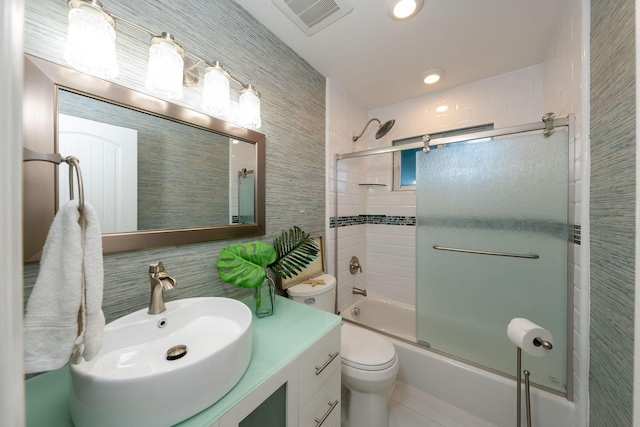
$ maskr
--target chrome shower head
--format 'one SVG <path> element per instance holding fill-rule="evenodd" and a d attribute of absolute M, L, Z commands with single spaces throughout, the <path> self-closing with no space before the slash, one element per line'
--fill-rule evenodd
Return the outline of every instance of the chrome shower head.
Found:
<path fill-rule="evenodd" d="M 379 127 L 375 135 L 375 139 L 379 139 L 386 135 L 391 129 L 395 123 L 395 119 L 390 120 L 382 124 L 380 120 L 376 118 L 373 118 L 368 121 L 365 126 L 361 132 L 358 136 L 353 136 L 353 142 L 357 141 L 364 133 L 368 126 L 372 121 L 376 121 L 379 123 Z"/>
<path fill-rule="evenodd" d="M 391 129 L 394 125 L 395 123 L 395 119 L 393 119 L 388 121 L 381 125 L 375 135 L 375 139 L 379 139 L 386 135 Z"/>

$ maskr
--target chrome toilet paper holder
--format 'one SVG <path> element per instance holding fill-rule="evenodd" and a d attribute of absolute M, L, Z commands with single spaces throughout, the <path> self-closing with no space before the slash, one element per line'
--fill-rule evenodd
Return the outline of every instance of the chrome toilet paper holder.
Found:
<path fill-rule="evenodd" d="M 521 427 L 521 411 L 522 407 L 521 402 L 522 374 L 524 374 L 525 380 L 525 390 L 527 427 L 531 427 L 531 410 L 530 387 L 530 372 L 527 370 L 522 371 L 522 349 L 517 345 L 517 369 L 518 373 L 517 378 L 517 427 Z M 543 346 L 542 347 L 547 350 L 551 350 L 553 347 L 552 343 L 537 337 L 533 339 L 533 345 L 537 347 Z"/>

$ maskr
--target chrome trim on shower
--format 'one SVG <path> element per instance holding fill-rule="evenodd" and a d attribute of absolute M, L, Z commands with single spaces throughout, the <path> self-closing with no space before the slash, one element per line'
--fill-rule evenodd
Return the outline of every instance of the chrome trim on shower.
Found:
<path fill-rule="evenodd" d="M 555 118 L 555 114 L 550 112 L 546 114 L 542 117 L 542 121 L 545 123 L 544 136 L 546 138 L 550 137 L 554 132 L 555 134 L 554 122 Z"/>
<path fill-rule="evenodd" d="M 463 253 L 478 254 L 496 256 L 511 257 L 518 258 L 535 259 L 539 259 L 539 255 L 535 254 L 524 254 L 510 253 L 487 251 L 477 250 L 457 248 L 453 248 L 434 245 L 432 249 L 443 251 L 459 252 Z"/>
<path fill-rule="evenodd" d="M 543 130 L 547 128 L 547 123 L 541 121 L 533 123 L 517 126 L 478 132 L 442 138 L 427 138 L 426 144 L 422 142 L 418 142 L 400 145 L 372 149 L 349 153 L 336 155 L 337 160 L 402 151 L 420 148 L 439 146 L 453 143 L 470 141 L 485 138 L 490 138 L 512 134 Z M 570 122 L 570 116 L 553 120 L 552 125 L 554 128 L 568 126 Z"/>
<path fill-rule="evenodd" d="M 569 401 L 574 401 L 574 386 L 573 382 L 574 362 L 574 307 L 575 303 L 574 288 L 574 274 L 575 256 L 574 249 L 575 245 L 572 239 L 567 239 L 567 301 L 566 324 L 566 367 L 567 371 L 566 382 L 566 396 Z M 568 133 L 569 147 L 573 147 L 573 151 L 569 150 L 569 158 L 568 179 L 571 184 L 571 177 L 575 177 L 575 130 L 576 120 L 574 114 L 569 114 L 567 118 L 569 123 L 568 128 Z M 569 202 L 568 211 L 569 224 L 576 224 L 575 210 L 576 200 L 575 189 L 575 185 L 568 185 L 568 198 Z"/>

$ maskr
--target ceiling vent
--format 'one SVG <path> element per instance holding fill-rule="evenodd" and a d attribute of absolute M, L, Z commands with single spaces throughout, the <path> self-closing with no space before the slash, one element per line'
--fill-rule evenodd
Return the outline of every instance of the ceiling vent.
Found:
<path fill-rule="evenodd" d="M 346 0 L 272 0 L 277 7 L 307 35 L 311 35 L 326 27 L 351 12 L 353 8 L 351 4 Z"/>

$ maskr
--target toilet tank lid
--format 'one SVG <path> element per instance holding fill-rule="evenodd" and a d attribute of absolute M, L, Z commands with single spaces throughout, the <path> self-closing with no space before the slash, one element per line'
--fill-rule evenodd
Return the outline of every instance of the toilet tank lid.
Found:
<path fill-rule="evenodd" d="M 325 280 L 325 285 L 319 284 L 315 285 L 303 283 L 298 284 L 287 288 L 287 293 L 291 296 L 302 296 L 302 297 L 319 295 L 334 289 L 336 285 L 336 281 L 335 277 L 329 274 L 323 274 L 313 278 L 310 280 Z"/>

